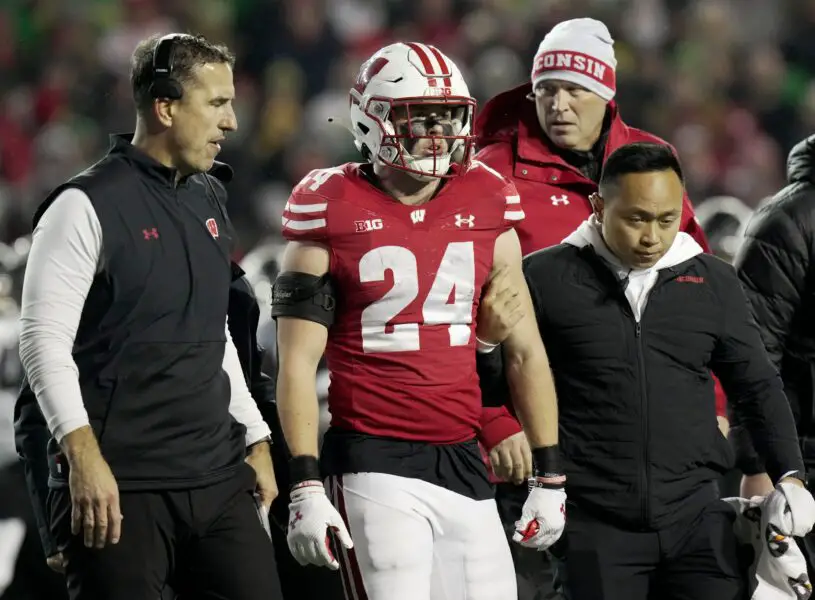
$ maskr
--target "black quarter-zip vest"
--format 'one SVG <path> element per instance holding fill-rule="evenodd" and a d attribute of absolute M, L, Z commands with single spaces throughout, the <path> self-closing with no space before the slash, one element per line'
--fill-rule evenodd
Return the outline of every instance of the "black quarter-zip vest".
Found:
<path fill-rule="evenodd" d="M 156 162 L 131 145 L 126 137 L 114 137 L 108 155 L 52 192 L 35 214 L 34 226 L 52 201 L 67 187 L 79 188 L 88 195 L 100 222 L 103 237 L 102 268 L 93 281 L 84 306 L 73 350 L 85 406 L 102 451 L 122 490 L 179 489 L 211 484 L 229 476 L 245 456 L 244 428 L 229 415 L 230 381 L 222 366 L 225 347 L 225 327 L 231 278 L 230 255 L 232 232 L 223 207 L 227 194 L 218 178 L 200 173 L 175 182 L 175 172 Z M 53 439 L 49 445 L 52 465 L 52 481 L 66 480 L 67 468 Z"/>

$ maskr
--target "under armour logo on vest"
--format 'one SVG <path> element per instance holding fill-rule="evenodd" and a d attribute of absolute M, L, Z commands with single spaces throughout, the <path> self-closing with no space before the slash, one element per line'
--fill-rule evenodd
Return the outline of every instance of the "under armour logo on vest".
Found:
<path fill-rule="evenodd" d="M 142 232 L 145 240 L 155 239 L 159 239 L 159 234 L 156 227 L 148 229 L 143 229 Z"/>
<path fill-rule="evenodd" d="M 556 206 L 563 205 L 567 205 L 570 203 L 567 195 L 563 194 L 565 195 L 557 196 L 553 195 L 550 197 L 552 204 Z"/>

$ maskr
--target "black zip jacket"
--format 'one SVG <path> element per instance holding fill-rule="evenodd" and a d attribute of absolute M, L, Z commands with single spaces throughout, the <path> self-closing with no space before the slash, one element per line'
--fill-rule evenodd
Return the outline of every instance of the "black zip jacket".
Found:
<path fill-rule="evenodd" d="M 756 213 L 748 229 L 735 263 L 770 358 L 780 373 L 796 422 L 804 460 L 809 471 L 815 470 L 815 281 L 812 270 L 815 247 L 815 135 L 795 146 L 788 158 L 788 184 Z M 740 468 L 749 474 L 764 470 L 763 462 L 755 457 L 744 430 L 738 419 L 734 419 L 733 435 L 737 443 L 737 457 Z"/>
<path fill-rule="evenodd" d="M 795 436 L 794 423 L 777 373 L 768 359 L 734 270 L 718 258 L 702 254 L 661 271 L 638 325 L 625 295 L 625 285 L 589 245 L 581 248 L 564 244 L 525 257 L 524 266 L 538 324 L 548 353 L 559 401 L 559 442 L 564 462 L 569 500 L 585 510 L 628 530 L 657 530 L 692 518 L 718 496 L 715 481 L 732 466 L 733 453 L 718 428 L 711 371 L 719 378 L 731 404 L 766 455 L 771 476 L 776 477 L 803 467 Z M 481 386 L 494 392 L 500 385 L 485 380 Z M 496 370 L 483 363 L 480 374 L 485 377 Z M 494 356 L 479 355 L 480 363 L 495 362 Z"/>
<path fill-rule="evenodd" d="M 253 397 L 272 432 L 273 441 L 272 454 L 276 474 L 286 476 L 288 455 L 277 415 L 274 381 L 261 371 L 264 351 L 257 343 L 256 334 L 260 311 L 253 289 L 238 266 L 232 263 L 233 280 L 229 293 L 228 325 L 242 365 L 244 374 Z M 51 537 L 46 507 L 48 488 L 49 466 L 47 454 L 47 446 L 50 435 L 44 418 L 28 384 L 24 382 L 14 408 L 15 443 L 17 452 L 23 464 L 29 496 L 32 504 L 40 538 L 46 557 L 56 554 L 58 550 Z M 288 513 L 286 496 L 281 493 L 274 506 L 280 513 L 280 504 Z M 278 480 L 282 492 L 289 487 Z"/>

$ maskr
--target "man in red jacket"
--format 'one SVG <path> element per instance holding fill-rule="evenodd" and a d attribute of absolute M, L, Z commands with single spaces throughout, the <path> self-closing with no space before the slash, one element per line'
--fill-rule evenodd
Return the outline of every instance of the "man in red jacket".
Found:
<path fill-rule="evenodd" d="M 480 149 L 477 159 L 513 181 L 523 199 L 526 219 L 516 227 L 524 254 L 558 244 L 592 214 L 589 195 L 595 193 L 604 161 L 617 147 L 634 142 L 668 143 L 651 134 L 628 126 L 622 121 L 614 97 L 616 88 L 614 42 L 606 26 L 595 19 L 582 18 L 562 22 L 554 27 L 542 41 L 535 56 L 530 82 L 500 94 L 489 101 L 478 117 L 475 128 Z M 488 452 L 496 475 L 506 481 L 524 481 L 530 461 L 520 423 L 504 408 L 484 408 L 480 440 Z M 545 598 L 540 589 L 540 562 L 518 547 L 516 555 L 520 600 Z M 512 484 L 498 485 L 497 499 L 502 513 L 509 521 L 516 513 L 514 504 L 523 501 L 524 493 Z M 708 245 L 689 198 L 685 195 L 681 230 L 689 234 L 708 252 Z M 721 431 L 726 435 L 727 425 L 724 397 L 717 385 L 717 411 Z M 535 582 L 526 581 L 523 556 L 535 562 L 528 569 Z"/>

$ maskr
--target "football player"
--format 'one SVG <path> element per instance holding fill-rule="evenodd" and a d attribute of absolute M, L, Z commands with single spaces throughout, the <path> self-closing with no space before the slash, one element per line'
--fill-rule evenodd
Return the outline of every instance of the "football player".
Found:
<path fill-rule="evenodd" d="M 545 350 L 539 336 L 521 268 L 521 250 L 513 225 L 524 216 L 514 185 L 489 167 L 472 160 L 474 102 L 457 66 L 435 47 L 416 43 L 395 43 L 379 50 L 362 67 L 350 94 L 350 129 L 366 162 L 313 171 L 294 188 L 283 214 L 283 233 L 289 242 L 272 298 L 279 350 L 278 405 L 284 434 L 293 457 L 290 463 L 292 482 L 288 544 L 297 561 L 341 569 L 347 598 L 381 600 L 511 600 L 517 596 L 514 568 L 476 438 L 482 406 L 474 352 L 492 350 L 495 343 L 477 338 L 476 321 L 483 290 L 492 277 L 504 279 L 519 292 L 521 319 L 503 343 L 514 403 L 533 450 L 537 472 L 515 536 L 523 544 L 543 549 L 558 539 L 564 527 L 565 478 L 558 463 L 556 399 Z M 318 460 L 318 408 L 314 373 L 324 352 L 331 375 L 328 401 L 332 419 Z"/>

